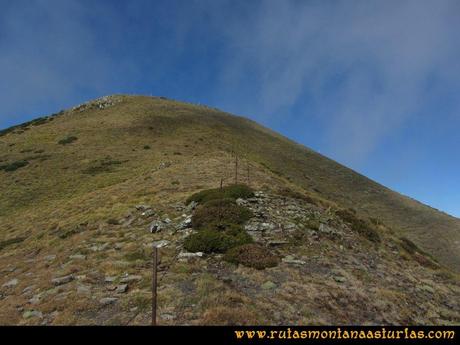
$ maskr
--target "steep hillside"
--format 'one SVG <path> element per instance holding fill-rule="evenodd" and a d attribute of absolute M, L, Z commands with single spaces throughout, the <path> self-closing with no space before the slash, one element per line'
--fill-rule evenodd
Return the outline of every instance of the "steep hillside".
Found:
<path fill-rule="evenodd" d="M 249 120 L 212 109 L 154 97 L 128 96 L 110 96 L 13 128 L 0 132 L 0 265 L 2 272 L 0 295 L 0 323 L 106 323 L 123 324 L 148 322 L 152 241 L 161 241 L 164 278 L 160 283 L 160 311 L 163 323 L 358 323 L 459 323 L 459 285 L 457 273 L 460 269 L 460 221 L 392 191 L 350 170 Z M 195 257 L 184 252 L 183 242 L 192 231 L 180 224 L 194 212 L 184 202 L 193 192 L 235 182 L 235 154 L 238 158 L 238 182 L 246 183 L 259 192 L 253 200 L 239 200 L 255 213 L 245 228 L 258 243 L 271 249 L 282 259 L 278 266 L 260 271 L 226 262 L 219 253 Z M 358 212 L 352 219 L 371 219 L 380 241 L 375 242 L 356 232 L 342 209 L 351 207 Z M 163 231 L 152 234 L 148 231 L 153 221 L 162 223 Z M 362 311 L 363 300 L 373 304 L 373 309 Z"/>

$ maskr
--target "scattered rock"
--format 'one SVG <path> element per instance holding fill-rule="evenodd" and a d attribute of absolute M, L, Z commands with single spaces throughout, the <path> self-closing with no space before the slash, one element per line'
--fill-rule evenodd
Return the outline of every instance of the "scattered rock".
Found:
<path fill-rule="evenodd" d="M 112 283 L 118 278 L 115 276 L 108 276 L 106 277 L 105 278 L 105 282 L 108 283 Z"/>
<path fill-rule="evenodd" d="M 25 311 L 22 316 L 23 316 L 24 319 L 28 319 L 32 318 L 37 317 L 41 319 L 43 318 L 43 313 L 41 311 L 31 310 L 27 310 L 29 311 Z"/>
<path fill-rule="evenodd" d="M 341 276 L 334 276 L 333 278 L 336 282 L 341 283 L 343 283 L 347 281 L 347 279 L 345 277 Z"/>
<path fill-rule="evenodd" d="M 128 275 L 120 280 L 121 283 L 127 283 L 135 281 L 139 281 L 142 280 L 142 276 L 136 275 Z"/>
<path fill-rule="evenodd" d="M 15 287 L 18 283 L 18 279 L 14 278 L 16 279 L 13 279 L 3 284 L 2 287 L 10 288 Z"/>
<path fill-rule="evenodd" d="M 153 210 L 149 209 L 150 210 L 147 210 L 143 212 L 142 213 L 141 215 L 146 218 L 149 218 L 155 215 L 155 212 Z"/>
<path fill-rule="evenodd" d="M 65 276 L 52 279 L 51 283 L 52 282 L 55 286 L 57 286 L 61 285 L 66 284 L 74 280 L 74 276 L 72 275 L 69 275 Z"/>
<path fill-rule="evenodd" d="M 79 285 L 77 289 L 77 294 L 80 295 L 88 296 L 91 295 L 91 288 L 89 286 Z"/>
<path fill-rule="evenodd" d="M 306 262 L 302 260 L 296 259 L 293 256 L 289 255 L 282 259 L 282 262 L 288 264 L 301 265 L 305 265 L 306 263 Z"/>
<path fill-rule="evenodd" d="M 164 313 L 160 315 L 160 318 L 163 320 L 167 321 L 171 321 L 175 319 L 176 319 L 176 315 L 175 315 L 171 313 Z"/>
<path fill-rule="evenodd" d="M 149 227 L 150 234 L 151 233 L 156 233 L 161 231 L 162 229 L 163 231 L 164 225 L 161 223 L 163 222 L 155 221 L 154 222 L 153 221 Z"/>
<path fill-rule="evenodd" d="M 116 292 L 119 293 L 126 293 L 128 290 L 128 284 L 121 284 L 123 285 L 118 285 L 116 288 Z"/>
<path fill-rule="evenodd" d="M 49 261 L 54 261 L 56 259 L 56 255 L 49 255 L 47 256 L 46 257 L 45 255 L 44 260 Z"/>
<path fill-rule="evenodd" d="M 42 294 L 36 294 L 38 295 L 34 295 L 29 301 L 30 304 L 35 305 L 39 303 L 42 297 Z"/>
<path fill-rule="evenodd" d="M 192 218 L 191 216 L 187 216 L 185 220 L 180 223 L 177 228 L 179 230 L 184 230 L 192 227 Z"/>
<path fill-rule="evenodd" d="M 148 205 L 144 205 L 140 204 L 141 205 L 136 205 L 135 208 L 139 211 L 145 211 L 149 209 L 150 209 L 152 208 Z"/>
<path fill-rule="evenodd" d="M 69 259 L 74 260 L 86 260 L 86 256 L 84 256 L 86 255 L 77 254 L 69 256 Z"/>
<path fill-rule="evenodd" d="M 195 201 L 191 201 L 189 205 L 188 205 L 186 209 L 188 212 L 192 212 L 197 207 L 198 203 Z"/>
<path fill-rule="evenodd" d="M 289 244 L 289 241 L 279 240 L 270 240 L 268 243 L 269 246 L 280 246 L 284 245 Z"/>
<path fill-rule="evenodd" d="M 179 259 L 185 259 L 196 258 L 200 258 L 205 254 L 202 252 L 197 252 L 193 253 L 187 252 L 181 252 L 178 256 Z"/>
<path fill-rule="evenodd" d="M 109 297 L 105 297 L 107 298 L 103 298 L 98 301 L 103 305 L 107 305 L 114 304 L 118 299 L 119 298 Z"/>
<path fill-rule="evenodd" d="M 261 285 L 261 288 L 264 290 L 272 290 L 276 288 L 277 286 L 274 282 L 270 281 L 266 281 L 265 283 Z"/>
<path fill-rule="evenodd" d="M 159 240 L 161 241 L 157 241 L 153 242 L 153 246 L 157 248 L 162 248 L 167 246 L 170 242 L 171 241 L 165 240 Z"/>

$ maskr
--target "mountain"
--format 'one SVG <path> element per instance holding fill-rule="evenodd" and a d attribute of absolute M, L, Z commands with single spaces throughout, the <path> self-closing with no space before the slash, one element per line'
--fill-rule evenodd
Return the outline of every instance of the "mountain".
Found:
<path fill-rule="evenodd" d="M 0 283 L 0 324 L 141 324 L 150 322 L 152 240 L 160 247 L 159 322 L 164 324 L 281 323 L 373 323 L 377 324 L 400 323 L 458 324 L 460 320 L 460 220 L 397 193 L 317 153 L 247 119 L 210 108 L 157 97 L 115 95 L 101 98 L 0 132 L 0 265 L 2 272 Z M 187 238 L 197 231 L 187 228 L 195 209 L 185 201 L 194 193 L 231 184 L 247 184 L 256 195 L 238 199 L 239 205 L 250 210 L 252 217 L 243 225 L 250 236 L 279 259 L 277 265 L 261 270 L 229 262 L 222 253 L 189 254 L 184 248 Z"/>

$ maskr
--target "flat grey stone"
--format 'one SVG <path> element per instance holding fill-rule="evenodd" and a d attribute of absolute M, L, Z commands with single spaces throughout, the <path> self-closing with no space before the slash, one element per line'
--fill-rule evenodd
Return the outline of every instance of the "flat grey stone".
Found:
<path fill-rule="evenodd" d="M 136 275 L 130 275 L 126 277 L 125 277 L 120 280 L 121 283 L 127 283 L 135 281 L 139 281 L 142 280 L 142 276 Z"/>
<path fill-rule="evenodd" d="M 128 284 L 121 284 L 123 285 L 118 285 L 116 288 L 116 292 L 119 293 L 126 293 L 128 290 Z"/>
<path fill-rule="evenodd" d="M 13 279 L 3 284 L 2 287 L 11 288 L 17 285 L 18 283 L 18 279 L 14 278 L 16 279 Z"/>
<path fill-rule="evenodd" d="M 113 304 L 118 300 L 118 298 L 108 297 L 107 298 L 103 298 L 99 300 L 100 303 L 104 305 L 108 305 Z"/>
<path fill-rule="evenodd" d="M 66 284 L 74 280 L 74 276 L 72 275 L 68 275 L 66 276 L 60 277 L 52 279 L 52 283 L 56 286 L 57 286 L 61 285 Z"/>
<path fill-rule="evenodd" d="M 22 316 L 23 316 L 24 319 L 29 319 L 34 317 L 43 318 L 43 313 L 39 311 L 33 310 L 27 310 L 29 311 L 25 311 Z"/>

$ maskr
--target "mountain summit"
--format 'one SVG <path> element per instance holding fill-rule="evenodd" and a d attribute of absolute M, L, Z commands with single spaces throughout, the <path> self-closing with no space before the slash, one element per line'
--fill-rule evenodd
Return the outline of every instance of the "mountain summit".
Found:
<path fill-rule="evenodd" d="M 141 324 L 150 322 L 151 261 L 152 243 L 160 249 L 159 324 L 295 324 L 358 323 L 385 324 L 411 323 L 450 324 L 460 322 L 460 220 L 397 193 L 317 153 L 247 119 L 210 108 L 157 97 L 115 95 L 101 98 L 0 132 L 0 316 L 0 324 Z M 229 216 L 237 225 L 225 223 L 226 230 L 215 238 L 208 226 L 223 226 L 209 220 Z"/>

